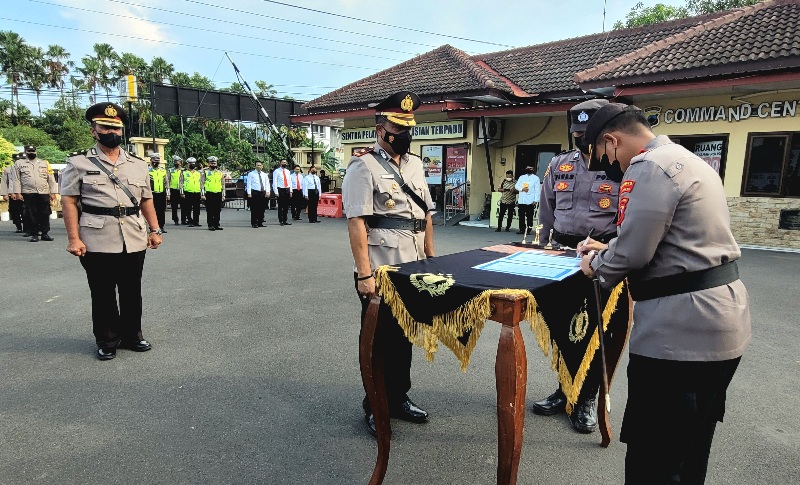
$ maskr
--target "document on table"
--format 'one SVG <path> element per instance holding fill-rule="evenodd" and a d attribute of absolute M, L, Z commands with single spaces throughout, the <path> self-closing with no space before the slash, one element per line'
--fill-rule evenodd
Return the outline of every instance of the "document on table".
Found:
<path fill-rule="evenodd" d="M 547 254 L 536 251 L 527 251 L 514 254 L 473 267 L 476 269 L 536 278 L 560 281 L 580 270 L 580 258 Z"/>

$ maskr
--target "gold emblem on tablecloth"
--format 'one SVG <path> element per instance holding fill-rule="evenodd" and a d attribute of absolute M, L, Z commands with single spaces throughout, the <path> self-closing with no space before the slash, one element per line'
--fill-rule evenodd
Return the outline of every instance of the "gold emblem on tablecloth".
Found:
<path fill-rule="evenodd" d="M 386 201 L 385 205 L 388 209 L 392 209 L 395 207 L 395 203 L 393 199 L 390 199 Z"/>
<path fill-rule="evenodd" d="M 571 342 L 576 343 L 581 341 L 586 335 L 589 319 L 586 308 L 587 302 L 585 299 L 583 305 L 579 312 L 574 315 L 571 321 L 569 331 L 569 338 Z"/>
<path fill-rule="evenodd" d="M 414 287 L 420 291 L 418 292 L 428 291 L 431 296 L 443 296 L 447 290 L 452 287 L 455 281 L 451 274 L 444 274 L 420 273 L 410 275 L 410 281 Z"/>

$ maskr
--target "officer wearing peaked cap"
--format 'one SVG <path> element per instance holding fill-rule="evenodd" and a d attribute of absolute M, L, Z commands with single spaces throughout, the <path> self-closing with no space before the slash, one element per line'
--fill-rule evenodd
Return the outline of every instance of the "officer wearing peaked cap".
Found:
<path fill-rule="evenodd" d="M 50 205 L 55 199 L 58 192 L 58 188 L 48 161 L 38 158 L 36 146 L 28 145 L 23 152 L 25 156 L 15 162 L 13 176 L 15 196 L 17 200 L 24 200 L 25 210 L 28 215 L 27 219 L 30 225 L 31 242 L 38 242 L 41 233 L 41 240 L 48 241 L 54 240 L 49 236 L 50 223 L 49 218 L 52 211 Z"/>
<path fill-rule="evenodd" d="M 410 131 L 415 125 L 414 112 L 420 105 L 420 99 L 415 93 L 402 91 L 371 107 L 375 108 L 377 141 L 373 146 L 354 155 L 349 162 L 342 190 L 343 206 L 348 218 L 348 229 L 352 252 L 355 262 L 355 284 L 362 307 L 362 324 L 369 303 L 376 290 L 373 273 L 380 265 L 396 264 L 424 259 L 434 255 L 433 229 L 429 210 L 433 205 L 425 178 L 421 158 L 409 152 L 412 136 Z M 410 388 L 411 345 L 386 305 L 382 304 L 379 312 L 378 339 L 384 346 L 378 351 L 383 357 L 386 388 L 391 417 L 418 423 L 427 422 L 428 414 L 412 402 L 407 394 Z M 374 436 L 376 427 L 365 397 L 364 408 L 368 429 Z"/>
<path fill-rule="evenodd" d="M 594 99 L 577 104 L 570 109 L 570 133 L 577 148 L 560 154 L 553 158 L 545 172 L 540 200 L 539 221 L 541 226 L 540 240 L 547 241 L 552 230 L 554 242 L 574 248 L 591 233 L 594 240 L 607 242 L 616 236 L 615 218 L 619 195 L 619 182 L 611 180 L 604 172 L 589 171 L 588 148 L 582 137 L 588 122 L 600 108 L 609 103 L 603 99 Z M 592 362 L 576 405 L 569 417 L 573 427 L 577 432 L 590 433 L 597 429 L 596 398 L 602 376 L 599 351 Z M 549 397 L 533 403 L 532 412 L 542 415 L 551 415 L 563 412 L 566 407 L 566 398 L 560 388 Z"/>
<path fill-rule="evenodd" d="M 86 274 L 91 293 L 93 330 L 98 348 L 97 357 L 101 360 L 114 359 L 118 347 L 141 352 L 150 350 L 151 346 L 142 336 L 142 308 L 141 281 L 146 248 L 155 249 L 162 243 L 161 231 L 155 211 L 145 161 L 120 149 L 123 128 L 127 119 L 123 108 L 112 103 L 99 103 L 86 110 L 86 118 L 91 124 L 91 133 L 97 143 L 85 152 L 68 158 L 61 176 L 61 189 L 64 220 L 68 238 L 67 252 L 79 257 Z M 83 210 L 79 214 L 78 202 Z"/>

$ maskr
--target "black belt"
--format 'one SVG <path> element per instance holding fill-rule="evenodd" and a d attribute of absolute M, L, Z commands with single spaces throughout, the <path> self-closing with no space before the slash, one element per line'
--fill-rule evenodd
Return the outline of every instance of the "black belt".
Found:
<path fill-rule="evenodd" d="M 140 211 L 140 207 L 121 207 L 117 206 L 109 208 L 96 207 L 84 204 L 81 207 L 82 212 L 90 214 L 113 216 L 119 218 L 125 216 L 138 215 Z"/>
<path fill-rule="evenodd" d="M 641 301 L 703 290 L 729 284 L 739 279 L 738 265 L 734 260 L 716 267 L 703 270 L 682 273 L 640 281 L 631 281 L 629 289 L 633 301 Z"/>
<path fill-rule="evenodd" d="M 576 248 L 579 243 L 586 240 L 586 236 L 575 235 L 562 233 L 554 229 L 553 232 L 553 238 L 561 245 Z M 613 238 L 617 237 L 616 233 L 592 236 L 591 238 L 596 241 L 606 244 Z M 540 233 L 540 241 L 542 236 Z"/>
<path fill-rule="evenodd" d="M 428 222 L 424 219 L 412 219 L 376 216 L 367 216 L 366 218 L 367 225 L 371 228 L 394 229 L 409 230 L 413 232 L 421 232 L 425 231 Z"/>

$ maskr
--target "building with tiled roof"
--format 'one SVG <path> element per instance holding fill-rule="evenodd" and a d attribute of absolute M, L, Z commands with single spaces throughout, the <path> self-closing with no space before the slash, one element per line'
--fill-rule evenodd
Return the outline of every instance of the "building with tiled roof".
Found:
<path fill-rule="evenodd" d="M 448 203 L 448 161 L 452 153 L 466 153 L 466 167 L 457 167 L 469 191 L 466 208 L 449 207 L 450 213 L 461 210 L 472 217 L 494 215 L 496 207 L 484 205 L 504 171 L 536 164 L 541 177 L 550 157 L 569 146 L 567 110 L 579 101 L 593 97 L 608 97 L 644 108 L 656 134 L 665 134 L 710 163 L 722 178 L 732 215 L 734 230 L 740 243 L 800 249 L 800 67 L 800 2 L 789 0 L 767 0 L 756 5 L 713 14 L 497 52 L 470 56 L 448 44 L 307 102 L 308 114 L 293 118 L 298 122 L 343 124 L 343 151 L 346 159 L 352 149 L 374 143 L 374 113 L 366 106 L 404 88 L 418 93 L 423 101 L 412 150 L 433 160 L 429 179 L 440 208 Z"/>

